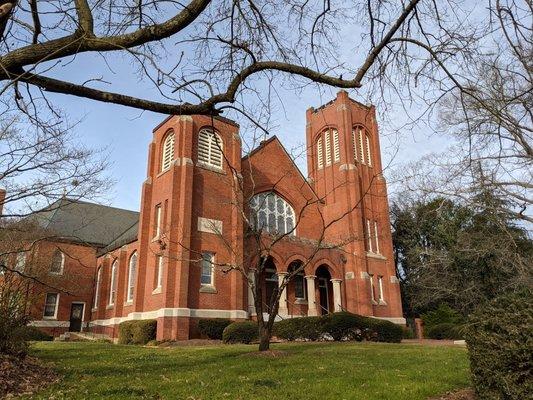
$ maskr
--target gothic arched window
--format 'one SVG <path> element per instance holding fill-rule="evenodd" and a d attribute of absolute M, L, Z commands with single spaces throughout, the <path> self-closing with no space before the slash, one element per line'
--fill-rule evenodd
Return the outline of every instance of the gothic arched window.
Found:
<path fill-rule="evenodd" d="M 285 234 L 294 235 L 296 220 L 294 210 L 292 206 L 274 192 L 264 192 L 256 195 L 251 199 L 250 204 L 252 212 L 252 220 L 257 230 L 262 229 L 273 234 Z"/>
<path fill-rule="evenodd" d="M 161 171 L 168 169 L 171 165 L 171 164 L 174 159 L 174 145 L 175 139 L 174 132 L 170 131 L 166 136 L 163 143 L 161 160 Z"/>
<path fill-rule="evenodd" d="M 209 128 L 204 128 L 199 131 L 198 138 L 198 163 L 220 169 L 223 167 L 223 143 L 220 137 L 216 132 Z"/>
<path fill-rule="evenodd" d="M 129 302 L 133 301 L 135 284 L 136 277 L 137 263 L 137 253 L 135 252 L 131 255 L 129 263 L 128 279 L 128 283 L 127 300 Z"/>

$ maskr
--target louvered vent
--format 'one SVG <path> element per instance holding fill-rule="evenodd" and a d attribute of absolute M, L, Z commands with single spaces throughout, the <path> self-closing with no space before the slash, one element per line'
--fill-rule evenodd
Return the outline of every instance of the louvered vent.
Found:
<path fill-rule="evenodd" d="M 356 145 L 357 140 L 356 135 L 356 131 L 354 128 L 352 131 L 352 141 L 353 149 L 354 161 L 358 161 L 357 144 Z"/>
<path fill-rule="evenodd" d="M 333 139 L 334 157 L 334 161 L 336 162 L 340 161 L 340 156 L 339 141 L 338 132 L 337 130 L 333 130 Z"/>
<path fill-rule="evenodd" d="M 161 171 L 168 169 L 171 165 L 174 158 L 174 144 L 175 140 L 174 133 L 170 132 L 165 139 L 163 146 L 162 162 L 161 167 Z"/>
<path fill-rule="evenodd" d="M 219 135 L 215 132 L 210 129 L 203 129 L 199 131 L 198 142 L 198 162 L 202 164 L 212 166 L 217 168 L 222 169 L 223 153 L 222 141 Z"/>
<path fill-rule="evenodd" d="M 361 159 L 361 163 L 365 164 L 365 149 L 364 144 L 363 133 L 362 129 L 359 128 L 359 143 Z"/>
<path fill-rule="evenodd" d="M 330 165 L 331 163 L 331 151 L 330 136 L 330 132 L 328 131 L 326 131 L 324 135 L 325 147 L 325 151 L 326 165 Z"/>
<path fill-rule="evenodd" d="M 323 153 L 322 142 L 322 138 L 319 138 L 317 142 L 317 159 L 318 169 L 322 169 L 323 167 Z"/>

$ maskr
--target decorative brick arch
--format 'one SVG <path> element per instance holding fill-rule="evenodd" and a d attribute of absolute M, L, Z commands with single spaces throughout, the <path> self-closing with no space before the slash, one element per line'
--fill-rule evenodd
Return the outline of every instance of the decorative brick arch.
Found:
<path fill-rule="evenodd" d="M 285 267 L 285 271 L 288 271 L 290 264 L 296 261 L 301 261 L 302 263 L 306 263 L 305 262 L 306 257 L 300 254 L 293 254 L 287 258 L 284 265 Z"/>
<path fill-rule="evenodd" d="M 271 250 L 270 251 L 266 256 L 272 258 L 274 263 L 276 267 L 277 272 L 285 272 L 287 271 L 286 264 L 283 263 L 283 257 Z M 254 268 L 258 260 L 258 258 L 255 254 L 250 260 L 250 264 L 249 266 L 250 268 Z"/>
<path fill-rule="evenodd" d="M 310 275 L 315 275 L 316 271 L 321 265 L 325 265 L 327 267 L 332 279 L 343 279 L 343 277 L 342 273 L 339 268 L 332 263 L 331 260 L 324 258 L 318 260 L 310 266 L 308 264 Z M 308 271 L 306 267 L 306 269 L 306 274 Z"/>

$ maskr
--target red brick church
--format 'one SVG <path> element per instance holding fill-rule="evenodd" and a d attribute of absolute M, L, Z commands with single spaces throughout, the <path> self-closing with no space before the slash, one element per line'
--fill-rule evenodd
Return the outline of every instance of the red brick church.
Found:
<path fill-rule="evenodd" d="M 305 269 L 293 279 L 282 294 L 278 313 L 280 318 L 316 315 L 343 310 L 403 323 L 399 284 L 395 274 L 386 185 L 382 172 L 378 131 L 374 107 L 360 104 L 341 91 L 334 100 L 316 109 L 308 108 L 306 129 L 308 178 L 304 177 L 278 139 L 273 136 L 244 156 L 238 125 L 227 118 L 200 116 L 170 116 L 154 129 L 148 155 L 147 177 L 143 184 L 140 213 L 64 199 L 65 207 L 41 218 L 57 235 L 54 271 L 79 271 L 83 262 L 90 289 L 79 295 L 43 292 L 42 306 L 37 304 L 34 324 L 57 333 L 67 330 L 89 330 L 117 337 L 120 322 L 135 319 L 157 319 L 157 339 L 188 339 L 197 335 L 197 321 L 202 318 L 250 319 L 254 317 L 255 310 L 246 275 L 215 266 L 252 266 L 256 242 L 247 234 L 248 226 L 261 227 L 265 237 L 285 234 L 268 254 L 268 267 L 261 283 L 265 297 L 297 263 L 305 263 Z M 91 212 L 95 215 L 89 224 L 84 220 L 82 229 L 75 228 Z M 317 251 L 317 243 L 328 243 Z"/>

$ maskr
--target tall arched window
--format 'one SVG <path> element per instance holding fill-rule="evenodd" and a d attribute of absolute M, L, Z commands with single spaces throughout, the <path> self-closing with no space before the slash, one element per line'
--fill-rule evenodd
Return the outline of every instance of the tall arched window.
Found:
<path fill-rule="evenodd" d="M 199 131 L 198 138 L 198 163 L 220 169 L 222 169 L 223 155 L 223 143 L 220 137 L 216 132 L 209 128 L 204 128 Z"/>
<path fill-rule="evenodd" d="M 332 160 L 335 163 L 340 161 L 340 155 L 339 138 L 338 131 L 333 128 L 328 128 L 319 135 L 318 136 L 316 144 L 317 148 L 316 154 L 317 158 L 317 163 L 318 169 L 322 169 L 324 165 L 328 166 L 332 164 Z"/>
<path fill-rule="evenodd" d="M 101 277 L 102 273 L 102 269 L 101 265 L 98 269 L 96 277 L 95 293 L 94 300 L 94 307 L 92 307 L 96 309 L 98 307 L 100 295 Z"/>
<path fill-rule="evenodd" d="M 170 131 L 166 136 L 165 141 L 164 139 L 162 151 L 161 171 L 168 169 L 171 165 L 174 158 L 174 145 L 175 139 L 174 132 Z"/>
<path fill-rule="evenodd" d="M 135 252 L 131 255 L 129 263 L 128 279 L 128 283 L 127 300 L 129 302 L 133 301 L 135 284 L 136 277 L 137 261 L 137 253 Z"/>
<path fill-rule="evenodd" d="M 292 206 L 274 192 L 266 192 L 255 195 L 251 200 L 250 205 L 252 212 L 252 216 L 256 229 L 263 229 L 272 234 L 288 234 L 292 236 L 296 233 L 294 229 L 296 223 L 295 214 Z"/>
<path fill-rule="evenodd" d="M 112 265 L 111 271 L 111 275 L 109 291 L 109 298 L 108 305 L 114 305 L 116 299 L 117 285 L 117 276 L 118 264 L 117 260 L 115 260 Z"/>
<path fill-rule="evenodd" d="M 50 268 L 50 273 L 55 274 L 62 274 L 64 269 L 64 265 L 65 259 L 64 253 L 59 250 L 56 250 L 52 258 L 52 262 Z"/>
<path fill-rule="evenodd" d="M 360 159 L 361 163 L 366 164 L 370 167 L 372 166 L 372 157 L 371 148 L 370 137 L 367 131 L 362 127 L 360 126 L 353 129 L 352 140 L 353 138 L 354 154 L 354 160 L 357 161 L 358 159 L 358 154 L 360 155 Z M 357 152 L 356 145 L 356 135 L 358 136 L 359 144 L 359 152 Z"/>

